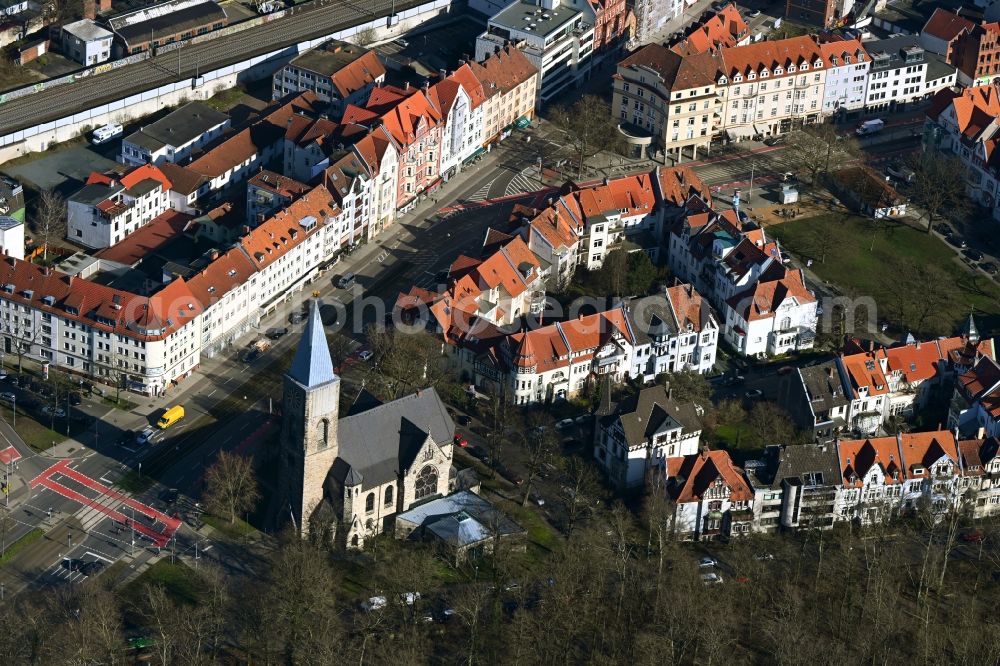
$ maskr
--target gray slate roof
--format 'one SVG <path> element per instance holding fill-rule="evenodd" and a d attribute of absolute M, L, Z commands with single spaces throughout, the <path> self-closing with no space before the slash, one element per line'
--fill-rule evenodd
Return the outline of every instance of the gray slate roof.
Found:
<path fill-rule="evenodd" d="M 431 388 L 404 397 L 342 418 L 338 423 L 339 458 L 333 469 L 333 477 L 343 484 L 350 473 L 361 473 L 368 487 L 392 481 L 412 466 L 416 456 L 429 436 L 438 446 L 450 442 L 455 432 L 455 426 L 436 390 Z"/>
<path fill-rule="evenodd" d="M 644 389 L 624 400 L 608 416 L 602 417 L 602 422 L 606 427 L 612 425 L 615 420 L 620 420 L 629 446 L 638 446 L 643 444 L 655 433 L 680 426 L 685 434 L 703 429 L 700 414 L 701 408 L 693 402 L 681 403 L 669 397 L 668 388 L 662 385 L 655 385 Z"/>
<path fill-rule="evenodd" d="M 800 368 L 799 372 L 807 393 L 807 397 L 814 412 L 828 412 L 831 408 L 847 406 L 850 402 L 844 391 L 836 361 L 831 360 L 815 366 Z"/>
<path fill-rule="evenodd" d="M 151 151 L 159 150 L 166 145 L 175 146 L 182 146 L 196 139 L 212 129 L 228 121 L 228 115 L 218 111 L 201 102 L 192 102 L 168 114 L 159 120 L 126 137 L 125 141 L 145 148 Z"/>
<path fill-rule="evenodd" d="M 762 467 L 754 468 L 752 477 L 762 484 L 775 489 L 780 488 L 783 481 L 787 480 L 793 484 L 810 486 L 817 485 L 833 486 L 842 484 L 840 464 L 836 445 L 827 445 L 802 444 L 804 445 L 778 445 L 770 446 L 766 449 Z"/>
<path fill-rule="evenodd" d="M 333 364 L 320 315 L 318 302 L 314 300 L 310 304 L 310 313 L 306 321 L 306 325 L 288 373 L 289 377 L 304 387 L 312 388 L 338 379 L 334 371 Z"/>

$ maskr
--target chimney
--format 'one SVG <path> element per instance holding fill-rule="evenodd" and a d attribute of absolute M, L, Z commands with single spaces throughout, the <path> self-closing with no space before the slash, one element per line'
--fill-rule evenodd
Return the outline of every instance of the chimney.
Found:
<path fill-rule="evenodd" d="M 439 79 L 445 79 L 447 76 L 447 71 L 442 68 L 438 70 L 438 73 Z"/>
<path fill-rule="evenodd" d="M 915 347 L 918 351 L 921 347 L 921 341 L 919 340 L 917 340 L 915 344 Z"/>
<path fill-rule="evenodd" d="M 875 347 L 875 343 L 874 340 L 869 340 L 869 352 L 874 352 Z"/>
<path fill-rule="evenodd" d="M 984 439 L 986 435 L 986 429 L 983 427 L 979 427 L 976 432 L 976 439 Z"/>
<path fill-rule="evenodd" d="M 404 84 L 404 90 L 409 90 L 410 86 L 410 82 L 408 81 L 407 80 Z"/>
<path fill-rule="evenodd" d="M 84 0 L 83 5 L 83 17 L 86 19 L 92 20 L 96 19 L 97 9 L 96 0 Z"/>

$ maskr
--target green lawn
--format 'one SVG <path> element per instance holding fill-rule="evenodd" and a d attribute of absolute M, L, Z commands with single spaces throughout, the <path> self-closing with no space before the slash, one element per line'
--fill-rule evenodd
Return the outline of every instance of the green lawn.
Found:
<path fill-rule="evenodd" d="M 55 443 L 61 442 L 66 438 L 65 419 L 55 419 L 56 430 L 52 430 L 27 414 L 19 407 L 17 411 L 15 430 L 25 443 L 41 453 L 47 450 Z M 74 436 L 88 429 L 86 423 L 73 421 L 70 427 L 70 433 Z M 11 423 L 11 409 L 9 405 L 4 405 L 0 410 L 3 418 Z"/>
<path fill-rule="evenodd" d="M 938 238 L 901 222 L 891 221 L 881 223 L 877 230 L 871 220 L 854 216 L 846 218 L 839 214 L 826 214 L 770 226 L 767 230 L 797 257 L 814 259 L 812 269 L 818 277 L 837 286 L 850 297 L 873 297 L 878 307 L 878 321 L 888 321 L 901 330 L 929 335 L 953 333 L 973 307 L 981 319 L 988 320 L 1000 316 L 1000 287 L 987 276 L 957 261 L 955 251 Z M 922 316 L 921 312 L 929 303 L 930 315 Z M 997 322 L 986 321 L 984 327 L 988 329 Z M 825 261 L 820 261 L 825 249 Z"/>
<path fill-rule="evenodd" d="M 146 585 L 162 585 L 169 596 L 177 602 L 196 605 L 201 601 L 201 582 L 196 572 L 180 562 L 171 563 L 169 558 L 165 558 L 158 561 L 126 586 L 122 594 L 135 603 L 139 604 L 145 595 L 144 589 Z"/>
<path fill-rule="evenodd" d="M 206 514 L 202 516 L 203 521 L 232 540 L 238 540 L 243 539 L 257 532 L 256 528 L 238 517 L 235 523 L 230 522 L 229 520 Z"/>
<path fill-rule="evenodd" d="M 28 532 L 15 542 L 8 545 L 2 556 L 0 556 L 0 564 L 5 564 L 15 557 L 20 551 L 44 535 L 44 529 L 36 528 Z"/>
<path fill-rule="evenodd" d="M 119 487 L 127 492 L 135 494 L 143 492 L 153 485 L 154 479 L 148 475 L 141 475 L 135 470 L 130 470 L 116 483 Z"/>

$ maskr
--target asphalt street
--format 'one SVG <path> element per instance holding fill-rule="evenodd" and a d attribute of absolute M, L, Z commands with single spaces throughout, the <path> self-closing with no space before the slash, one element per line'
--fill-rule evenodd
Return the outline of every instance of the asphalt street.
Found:
<path fill-rule="evenodd" d="M 0 134 L 5 134 L 43 122 L 59 119 L 92 107 L 173 82 L 192 78 L 198 73 L 237 62 L 308 39 L 321 36 L 389 14 L 393 7 L 397 13 L 421 4 L 422 0 L 371 0 L 362 3 L 351 0 L 318 1 L 293 8 L 288 16 L 263 25 L 195 45 L 188 45 L 141 62 L 0 104 Z"/>

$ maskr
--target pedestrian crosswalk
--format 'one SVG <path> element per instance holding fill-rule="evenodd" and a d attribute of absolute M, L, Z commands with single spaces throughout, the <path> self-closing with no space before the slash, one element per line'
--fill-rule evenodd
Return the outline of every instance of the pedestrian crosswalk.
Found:
<path fill-rule="evenodd" d="M 489 181 L 481 186 L 476 192 L 469 196 L 467 200 L 474 201 L 483 201 L 489 198 L 490 194 L 490 191 L 493 181 Z"/>
<path fill-rule="evenodd" d="M 526 192 L 531 192 L 539 189 L 539 185 L 534 178 L 529 178 L 525 173 L 525 171 L 521 171 L 509 182 L 506 188 L 505 195 L 509 196 Z M 533 167 L 528 167 L 532 169 Z"/>

